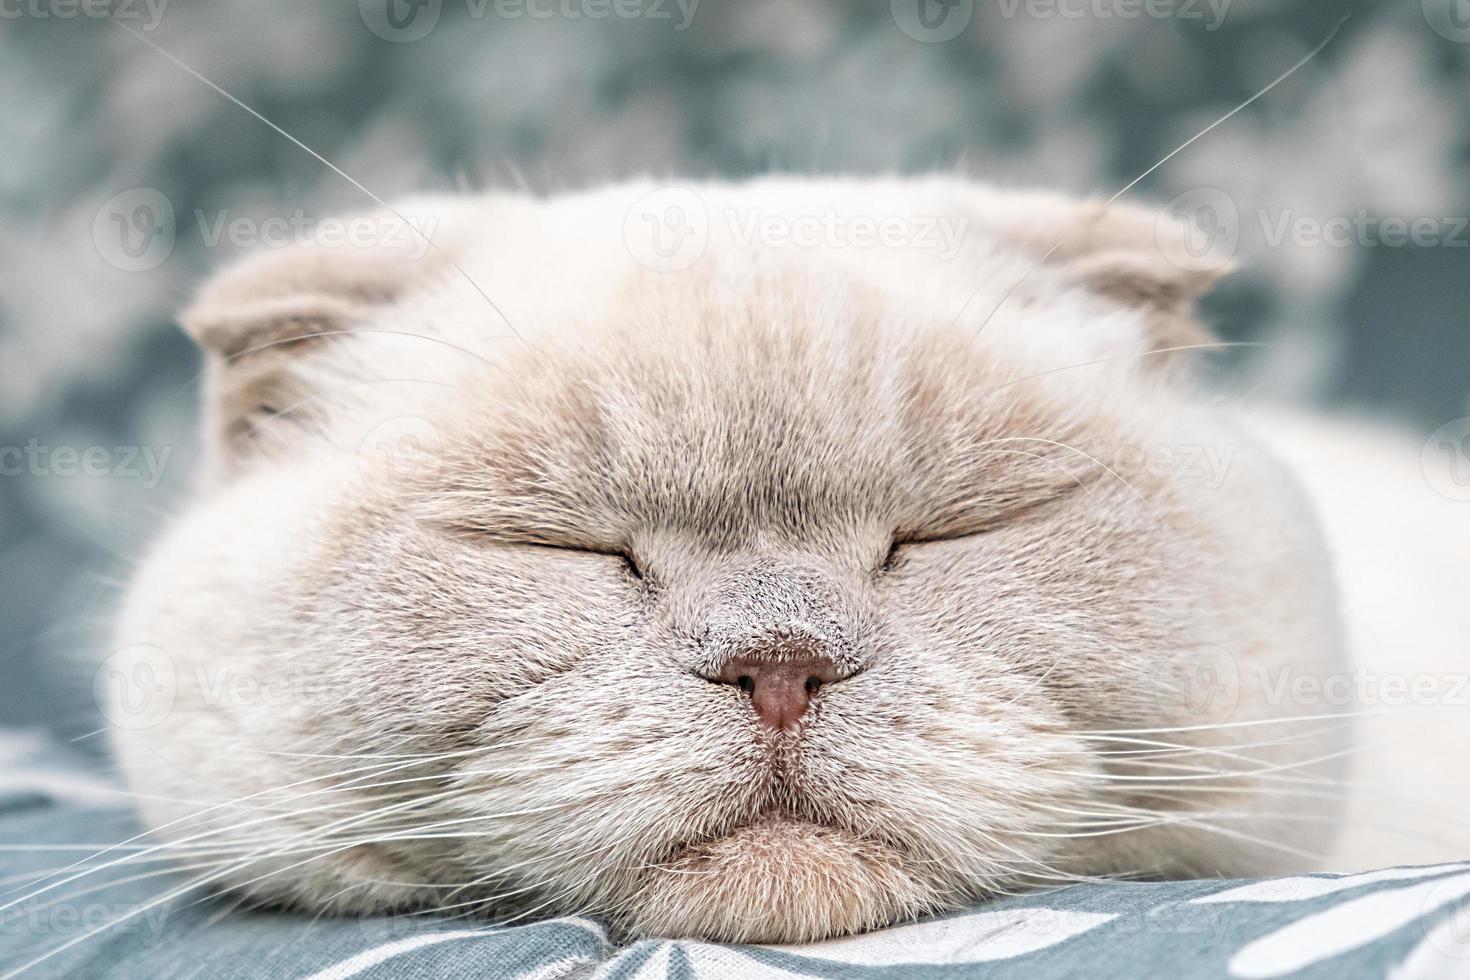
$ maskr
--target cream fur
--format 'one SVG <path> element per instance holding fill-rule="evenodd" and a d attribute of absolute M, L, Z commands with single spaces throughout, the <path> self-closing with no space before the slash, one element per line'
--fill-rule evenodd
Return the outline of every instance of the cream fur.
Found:
<path fill-rule="evenodd" d="M 210 352 L 211 467 L 204 487 L 138 572 L 117 628 L 118 647 L 151 644 L 171 667 L 172 710 L 118 732 L 117 751 L 149 821 L 175 841 L 212 830 L 242 857 L 218 882 L 266 901 L 347 911 L 449 906 L 498 914 L 600 913 L 631 933 L 792 942 L 853 932 L 1006 891 L 1096 874 L 1254 874 L 1311 865 L 1339 819 L 1331 793 L 1280 798 L 1281 776 L 1333 778 L 1348 734 L 1339 726 L 1272 720 L 1314 713 L 1272 700 L 1259 678 L 1288 669 L 1329 676 L 1346 662 L 1331 573 L 1312 510 L 1284 469 L 1157 350 L 1197 336 L 1187 306 L 1217 273 L 1172 260 L 1144 213 L 944 181 L 771 181 L 690 186 L 710 217 L 708 245 L 687 269 L 650 271 L 625 242 L 626 216 L 655 185 L 635 184 L 546 199 L 502 195 L 411 201 L 404 213 L 434 216 L 439 247 L 420 258 L 347 248 L 263 255 L 221 276 L 184 319 Z M 796 738 L 765 734 L 736 689 L 705 680 L 732 651 L 797 632 L 826 647 L 853 676 L 823 688 Z M 945 215 L 965 222 L 958 250 L 742 244 L 725 211 L 748 214 Z M 1150 811 L 1148 827 L 1117 823 L 1120 806 Z M 402 436 L 396 467 L 383 467 L 377 446 Z M 1229 464 L 1210 474 L 1186 463 L 1212 453 Z M 1202 784 L 1160 778 L 1223 771 Z"/>

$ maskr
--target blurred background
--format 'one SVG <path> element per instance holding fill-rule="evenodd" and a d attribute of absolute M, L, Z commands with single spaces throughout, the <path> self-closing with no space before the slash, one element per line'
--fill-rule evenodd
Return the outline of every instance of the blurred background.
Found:
<path fill-rule="evenodd" d="M 995 181 L 1109 195 L 1289 67 L 1351 14 L 1327 49 L 1280 86 L 1153 172 L 1129 197 L 1186 215 L 1211 248 L 1232 254 L 1242 270 L 1209 301 L 1208 316 L 1224 339 L 1268 342 L 1224 357 L 1234 379 L 1264 397 L 1318 404 L 1393 421 L 1423 438 L 1470 407 L 1470 0 L 1412 0 L 1347 4 L 1306 0 L 255 0 L 0 0 L 0 447 L 0 724 L 49 726 L 72 738 L 97 727 L 90 689 L 117 583 L 191 483 L 199 360 L 170 318 L 206 274 L 270 232 L 371 205 L 361 192 L 150 45 L 156 46 L 314 148 L 383 198 L 417 191 L 511 185 L 545 192 L 630 175 L 740 176 L 771 171 L 893 173 L 957 170 Z"/>

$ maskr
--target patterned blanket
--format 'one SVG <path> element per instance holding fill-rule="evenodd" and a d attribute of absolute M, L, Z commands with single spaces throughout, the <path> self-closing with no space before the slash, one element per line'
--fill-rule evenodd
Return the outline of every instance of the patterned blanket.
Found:
<path fill-rule="evenodd" d="M 441 977 L 745 980 L 754 977 L 874 980 L 971 977 L 1214 978 L 1470 977 L 1470 863 L 1382 870 L 1357 875 L 1085 885 L 993 902 L 967 912 L 853 937 L 800 946 L 729 946 L 661 939 L 617 946 L 596 920 L 567 918 L 503 927 L 471 920 L 409 916 L 346 920 L 240 910 L 221 900 L 177 892 L 185 878 L 139 856 L 143 841 L 99 853 L 134 836 L 138 830 L 121 796 L 106 778 L 38 735 L 0 732 L 0 976 L 109 978 L 307 978 L 325 980 Z"/>

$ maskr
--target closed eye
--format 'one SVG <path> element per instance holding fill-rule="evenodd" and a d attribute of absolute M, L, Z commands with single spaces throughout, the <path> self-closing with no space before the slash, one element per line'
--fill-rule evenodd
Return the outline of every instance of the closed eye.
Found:
<path fill-rule="evenodd" d="M 883 560 L 875 570 L 878 575 L 892 572 L 902 566 L 906 552 L 910 547 L 947 542 L 961 541 L 979 536 L 988 532 L 983 531 L 928 537 L 895 539 L 891 544 Z"/>
<path fill-rule="evenodd" d="M 529 549 L 612 558 L 621 562 L 626 572 L 636 580 L 642 581 L 645 577 L 643 570 L 631 551 L 624 549 L 611 549 L 554 543 L 544 541 L 510 540 L 498 537 L 487 536 L 483 529 L 463 526 L 442 528 L 452 536 L 464 540 L 492 541 L 499 547 Z"/>
<path fill-rule="evenodd" d="M 641 581 L 645 577 L 636 559 L 630 552 L 623 550 L 602 549 L 569 545 L 552 544 L 540 542 L 520 542 L 518 546 L 576 554 L 593 555 L 617 559 L 622 563 L 626 572 L 634 578 Z"/>
<path fill-rule="evenodd" d="M 897 538 L 893 540 L 883 560 L 874 572 L 877 574 L 885 574 L 893 571 L 902 566 L 905 553 L 910 547 L 961 541 L 980 537 L 996 529 L 998 525 L 978 530 L 952 534 L 936 535 L 931 537 Z"/>
<path fill-rule="evenodd" d="M 916 533 L 896 532 L 888 551 L 878 569 L 881 573 L 890 571 L 900 563 L 903 549 L 909 546 L 959 541 L 982 536 L 1011 525 L 1034 518 L 1043 517 L 1077 493 L 1088 491 L 1088 485 L 1079 479 L 1043 499 L 1023 501 L 986 518 L 982 522 L 966 521 L 959 523 L 950 530 L 940 530 L 930 533 Z"/>

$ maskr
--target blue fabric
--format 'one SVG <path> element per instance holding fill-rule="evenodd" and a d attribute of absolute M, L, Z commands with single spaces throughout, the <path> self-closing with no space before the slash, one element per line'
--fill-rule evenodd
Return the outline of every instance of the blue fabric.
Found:
<path fill-rule="evenodd" d="M 1247 881 L 1091 884 L 993 902 L 972 911 L 825 943 L 786 947 L 725 946 L 681 941 L 646 941 L 618 948 L 593 919 L 568 918 L 504 927 L 472 920 L 412 916 L 351 920 L 241 910 L 224 900 L 190 893 L 159 902 L 185 879 L 123 847 L 98 855 L 106 845 L 128 841 L 139 829 L 113 786 L 38 736 L 0 734 L 0 976 L 132 978 L 361 978 L 365 980 L 459 976 L 491 978 L 692 978 L 807 977 L 876 980 L 973 977 L 1004 978 L 1285 977 L 1336 980 L 1355 977 L 1470 977 L 1470 864 L 1391 869 L 1352 876 L 1307 876 Z M 82 871 L 116 861 L 107 871 Z"/>

